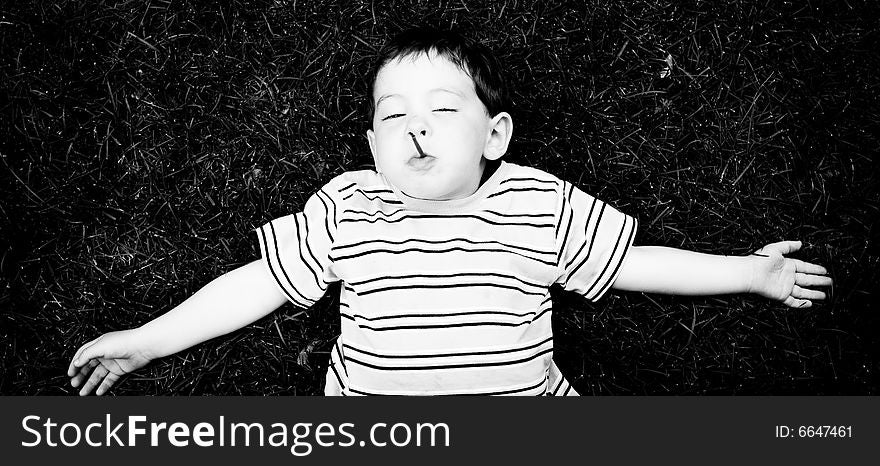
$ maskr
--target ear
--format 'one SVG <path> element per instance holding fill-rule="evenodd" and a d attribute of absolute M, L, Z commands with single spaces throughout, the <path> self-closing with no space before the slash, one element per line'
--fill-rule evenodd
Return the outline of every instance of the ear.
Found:
<path fill-rule="evenodd" d="M 500 112 L 492 118 L 490 122 L 486 145 L 483 154 L 486 159 L 491 160 L 496 160 L 501 158 L 506 153 L 512 135 L 513 127 L 512 117 L 506 112 Z"/>
<path fill-rule="evenodd" d="M 372 156 L 374 160 L 374 164 L 377 172 L 381 174 L 382 172 L 377 155 L 375 135 L 374 131 L 372 129 L 368 129 L 366 134 L 368 141 L 369 146 Z"/>

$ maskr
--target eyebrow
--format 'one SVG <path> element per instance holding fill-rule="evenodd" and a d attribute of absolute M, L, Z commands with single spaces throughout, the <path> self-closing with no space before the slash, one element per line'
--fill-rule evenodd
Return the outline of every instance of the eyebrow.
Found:
<path fill-rule="evenodd" d="M 433 93 L 440 92 L 450 93 L 459 97 L 464 98 L 464 94 L 458 91 L 453 89 L 443 88 L 436 88 L 429 91 L 429 92 Z"/>
<path fill-rule="evenodd" d="M 376 102 L 376 104 L 377 108 L 379 104 L 385 100 L 391 97 L 398 97 L 401 95 L 397 94 L 388 94 L 381 96 Z"/>
<path fill-rule="evenodd" d="M 445 88 L 435 88 L 428 91 L 430 93 L 442 92 L 452 94 L 461 98 L 465 98 L 464 94 L 456 90 Z M 394 97 L 401 97 L 401 94 L 386 94 L 380 97 L 376 102 L 376 107 L 378 107 L 380 103 L 389 98 Z"/>

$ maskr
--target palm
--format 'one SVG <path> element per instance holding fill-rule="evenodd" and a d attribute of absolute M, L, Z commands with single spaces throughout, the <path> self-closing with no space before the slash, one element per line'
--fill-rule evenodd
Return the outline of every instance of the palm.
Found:
<path fill-rule="evenodd" d="M 768 245 L 755 252 L 752 256 L 758 256 L 763 259 L 757 261 L 755 277 L 753 288 L 756 293 L 771 299 L 779 301 L 790 307 L 810 307 L 813 300 L 821 300 L 825 298 L 825 293 L 808 288 L 816 286 L 830 286 L 832 281 L 823 267 L 796 259 L 788 258 L 784 255 L 795 252 L 801 248 L 801 242 L 795 241 L 785 241 Z"/>
<path fill-rule="evenodd" d="M 147 364 L 149 360 L 142 356 L 138 355 L 132 355 L 128 357 L 116 358 L 99 358 L 98 360 L 100 365 L 104 366 L 110 373 L 120 376 L 133 372 Z"/>
<path fill-rule="evenodd" d="M 794 261 L 788 260 L 781 254 L 775 251 L 768 251 L 768 260 L 766 265 L 768 278 L 767 283 L 767 287 L 762 294 L 768 298 L 781 301 L 785 300 L 791 293 L 795 284 L 795 270 Z"/>

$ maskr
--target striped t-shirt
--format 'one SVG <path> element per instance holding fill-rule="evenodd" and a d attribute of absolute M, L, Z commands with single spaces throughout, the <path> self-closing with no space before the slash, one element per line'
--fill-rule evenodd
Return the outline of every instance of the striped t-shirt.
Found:
<path fill-rule="evenodd" d="M 319 300 L 332 282 L 342 281 L 340 301 L 341 333 L 332 350 L 324 394 L 358 395 L 377 394 L 429 395 L 460 394 L 534 395 L 574 393 L 553 362 L 550 285 L 556 284 L 596 301 L 611 287 L 632 244 L 637 221 L 556 177 L 539 170 L 503 162 L 473 195 L 458 200 L 435 201 L 410 198 L 390 184 L 384 176 L 371 170 L 348 172 L 333 179 L 308 199 L 302 212 L 278 218 L 257 229 L 263 261 L 287 299 L 304 308 Z"/>

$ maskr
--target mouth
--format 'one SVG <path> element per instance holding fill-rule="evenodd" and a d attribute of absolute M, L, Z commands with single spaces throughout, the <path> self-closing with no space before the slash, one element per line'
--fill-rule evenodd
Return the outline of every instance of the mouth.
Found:
<path fill-rule="evenodd" d="M 413 156 L 407 161 L 407 165 L 414 170 L 423 171 L 430 169 L 434 164 L 436 159 L 433 156 L 422 153 L 421 155 Z"/>
<path fill-rule="evenodd" d="M 410 158 L 407 163 L 412 169 L 420 171 L 427 171 L 433 166 L 435 159 L 433 156 L 424 152 L 413 133 L 408 133 L 411 137 L 418 154 Z"/>

